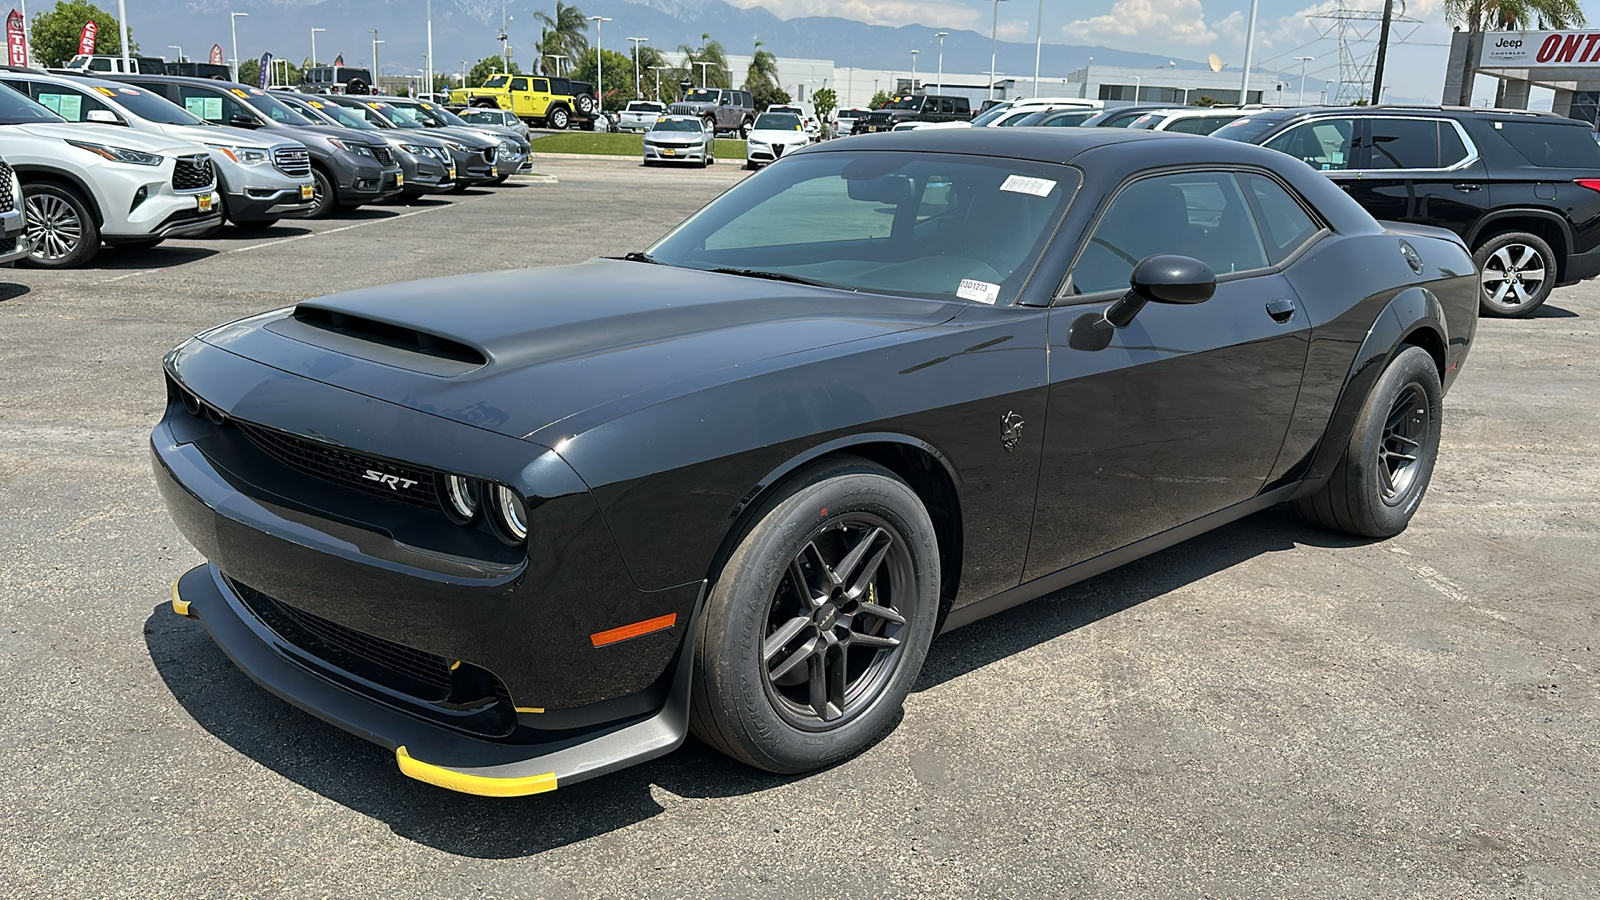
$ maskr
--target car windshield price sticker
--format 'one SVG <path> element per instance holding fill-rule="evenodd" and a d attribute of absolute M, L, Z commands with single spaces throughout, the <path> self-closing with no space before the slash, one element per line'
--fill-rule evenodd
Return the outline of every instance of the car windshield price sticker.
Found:
<path fill-rule="evenodd" d="M 187 111 L 201 118 L 212 121 L 217 121 L 221 119 L 222 101 L 221 97 L 202 97 L 190 96 L 184 98 L 184 106 Z"/>
<path fill-rule="evenodd" d="M 1048 196 L 1056 186 L 1057 182 L 1053 180 L 1017 175 L 1013 174 L 1009 176 L 1001 186 L 1002 191 L 1021 193 L 1042 197 Z"/>
<path fill-rule="evenodd" d="M 995 304 L 1001 287 L 997 284 L 975 279 L 962 279 L 956 293 L 959 298 L 989 305 Z"/>

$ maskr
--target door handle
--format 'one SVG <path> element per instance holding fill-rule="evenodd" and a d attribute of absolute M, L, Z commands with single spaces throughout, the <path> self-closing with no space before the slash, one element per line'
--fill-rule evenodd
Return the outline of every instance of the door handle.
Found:
<path fill-rule="evenodd" d="M 1457 190 L 1468 193 L 1476 191 L 1481 189 L 1482 185 L 1471 183 L 1459 183 L 1452 186 Z"/>
<path fill-rule="evenodd" d="M 1293 317 L 1296 307 L 1292 300 L 1281 298 L 1266 303 L 1266 309 L 1270 316 L 1278 323 L 1286 323 Z"/>

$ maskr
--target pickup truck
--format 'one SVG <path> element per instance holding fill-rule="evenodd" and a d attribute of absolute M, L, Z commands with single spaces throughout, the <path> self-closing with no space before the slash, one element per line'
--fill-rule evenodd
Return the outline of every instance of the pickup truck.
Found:
<path fill-rule="evenodd" d="M 568 79 L 531 75 L 513 75 L 501 73 L 491 76 L 482 87 L 458 89 L 450 91 L 450 105 L 477 108 L 497 108 L 511 112 L 531 125 L 564 130 L 574 121 L 585 127 L 592 127 L 595 111 L 593 85 Z"/>
<path fill-rule="evenodd" d="M 969 99 L 965 97 L 914 94 L 897 97 L 885 107 L 856 119 L 851 132 L 857 134 L 895 130 L 894 126 L 905 123 L 957 122 L 970 120 L 972 116 Z"/>

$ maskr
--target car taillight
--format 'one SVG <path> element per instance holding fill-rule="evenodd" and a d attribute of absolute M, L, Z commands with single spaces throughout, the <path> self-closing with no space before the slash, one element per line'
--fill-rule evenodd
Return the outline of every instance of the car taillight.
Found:
<path fill-rule="evenodd" d="M 1600 178 L 1578 178 L 1573 181 L 1578 185 L 1594 191 L 1600 192 Z"/>

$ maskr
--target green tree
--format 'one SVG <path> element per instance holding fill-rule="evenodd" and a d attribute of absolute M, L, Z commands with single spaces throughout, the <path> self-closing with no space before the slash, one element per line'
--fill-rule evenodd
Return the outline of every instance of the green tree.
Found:
<path fill-rule="evenodd" d="M 879 90 L 874 94 L 869 102 L 869 109 L 875 110 L 880 109 L 887 104 L 893 99 L 892 95 L 885 91 Z"/>
<path fill-rule="evenodd" d="M 601 108 L 610 111 L 623 109 L 628 101 L 635 98 L 633 80 L 633 62 L 630 55 L 606 49 L 603 53 L 604 62 L 603 69 L 604 83 L 598 87 L 603 99 Z M 599 57 L 603 54 L 591 49 L 579 62 L 571 75 L 574 80 L 596 83 L 596 79 Z"/>
<path fill-rule="evenodd" d="M 702 47 L 696 48 L 683 44 L 677 50 L 685 57 L 683 65 L 673 70 L 661 73 L 663 82 L 671 81 L 674 85 L 685 80 L 696 86 L 729 88 L 733 86 L 724 48 L 720 43 L 711 39 L 709 33 L 702 33 Z M 704 68 L 697 63 L 707 63 Z"/>
<path fill-rule="evenodd" d="M 433 93 L 447 94 L 451 89 L 453 85 L 452 76 L 436 72 L 433 81 Z"/>
<path fill-rule="evenodd" d="M 1215 107 L 1224 104 L 1220 101 L 1208 95 L 1201 95 L 1198 99 L 1191 101 L 1190 106 L 1199 107 Z"/>
<path fill-rule="evenodd" d="M 33 15 L 30 31 L 30 40 L 33 64 L 47 67 L 60 67 L 77 54 L 80 34 L 86 22 L 95 21 L 97 29 L 95 52 L 102 54 L 121 54 L 120 28 L 118 20 L 97 6 L 84 0 L 59 0 L 52 9 Z"/>
<path fill-rule="evenodd" d="M 646 44 L 640 45 L 636 44 L 634 50 L 637 56 L 641 95 L 650 99 L 661 100 L 657 93 L 658 73 L 653 69 L 668 65 L 661 51 Z M 671 96 L 675 89 L 675 80 L 670 81 L 666 78 L 660 78 L 660 93 Z M 662 72 L 663 76 L 671 73 Z"/>
<path fill-rule="evenodd" d="M 1468 51 L 1463 64 L 1462 93 L 1455 101 L 1460 105 L 1470 105 L 1482 40 L 1481 33 L 1487 30 L 1526 30 L 1535 25 L 1540 29 L 1563 30 L 1586 25 L 1586 20 L 1578 0 L 1445 0 L 1445 19 L 1465 28 L 1468 34 Z M 1497 106 L 1503 97 L 1506 81 L 1499 80 L 1497 90 Z"/>
<path fill-rule="evenodd" d="M 495 55 L 481 59 L 471 67 L 467 75 L 466 87 L 481 87 L 492 74 L 500 73 L 503 69 L 504 62 L 501 56 Z M 513 60 L 510 65 L 510 74 L 522 74 L 519 65 Z"/>
<path fill-rule="evenodd" d="M 540 56 L 538 71 L 548 75 L 558 75 L 556 56 L 565 56 L 570 66 L 586 54 L 589 49 L 587 38 L 588 21 L 580 9 L 557 0 L 554 17 L 542 11 L 534 13 L 535 20 L 543 25 L 540 40 L 536 48 Z"/>
<path fill-rule="evenodd" d="M 812 92 L 812 103 L 818 122 L 827 129 L 827 123 L 831 121 L 832 114 L 837 107 L 837 96 L 834 90 L 830 88 L 823 88 Z"/>
<path fill-rule="evenodd" d="M 777 59 L 772 52 L 761 49 L 762 42 L 756 41 L 756 50 L 749 65 L 743 89 L 751 92 L 755 108 L 759 111 L 773 105 L 787 104 L 791 98 L 780 86 Z"/>

